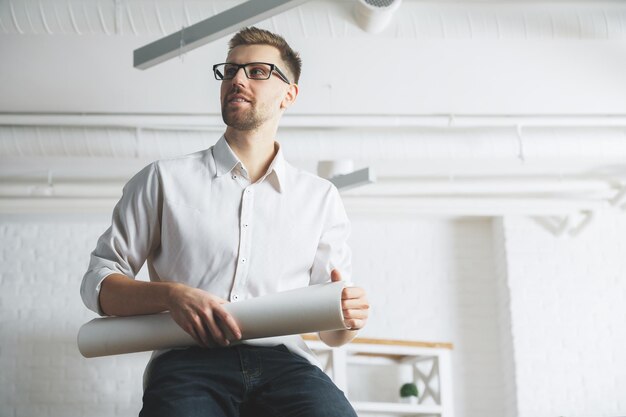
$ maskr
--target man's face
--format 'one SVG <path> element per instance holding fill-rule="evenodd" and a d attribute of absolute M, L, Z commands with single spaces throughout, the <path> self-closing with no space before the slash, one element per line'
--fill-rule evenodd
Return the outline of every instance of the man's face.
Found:
<path fill-rule="evenodd" d="M 273 120 L 277 122 L 285 106 L 285 98 L 289 90 L 289 85 L 280 79 L 275 73 L 267 80 L 252 80 L 247 78 L 243 68 L 241 68 L 232 80 L 222 80 L 220 95 L 222 115 L 225 125 L 238 130 L 255 130 L 267 122 Z M 235 47 L 227 57 L 227 62 L 241 64 L 256 62 L 264 62 L 277 65 L 282 71 L 286 72 L 286 66 L 280 58 L 280 52 L 275 48 L 268 45 L 247 45 Z"/>

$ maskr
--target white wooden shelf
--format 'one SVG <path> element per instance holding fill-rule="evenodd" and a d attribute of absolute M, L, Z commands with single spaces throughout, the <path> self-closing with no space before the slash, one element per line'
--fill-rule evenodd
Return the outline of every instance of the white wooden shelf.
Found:
<path fill-rule="evenodd" d="M 439 343 L 377 339 L 356 338 L 350 343 L 339 348 L 330 348 L 318 339 L 316 335 L 303 335 L 305 342 L 318 356 L 326 373 L 331 377 L 337 386 L 347 394 L 351 382 L 348 375 L 348 366 L 401 366 L 410 368 L 415 383 L 421 386 L 417 404 L 384 401 L 352 400 L 351 403 L 360 416 L 379 414 L 402 416 L 426 416 L 453 417 L 452 390 L 450 355 L 452 345 L 448 343 Z"/>
<path fill-rule="evenodd" d="M 428 405 L 410 404 L 387 402 L 371 402 L 355 401 L 351 403 L 357 412 L 366 413 L 390 413 L 398 415 L 409 415 L 416 416 L 423 415 L 442 414 L 442 407 L 438 405 Z"/>

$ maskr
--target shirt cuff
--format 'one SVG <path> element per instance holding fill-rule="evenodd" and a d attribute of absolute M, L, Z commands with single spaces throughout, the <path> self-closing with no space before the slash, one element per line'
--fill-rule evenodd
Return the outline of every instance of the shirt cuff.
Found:
<path fill-rule="evenodd" d="M 83 279 L 81 287 L 81 296 L 86 307 L 95 312 L 101 316 L 108 316 L 101 308 L 99 301 L 99 296 L 102 282 L 107 277 L 117 272 L 106 268 L 88 272 Z"/>

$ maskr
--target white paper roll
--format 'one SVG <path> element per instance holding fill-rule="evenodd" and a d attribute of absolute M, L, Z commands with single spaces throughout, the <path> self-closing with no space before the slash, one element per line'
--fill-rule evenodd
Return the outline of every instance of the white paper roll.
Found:
<path fill-rule="evenodd" d="M 341 305 L 341 293 L 345 285 L 342 281 L 306 287 L 224 305 L 225 309 L 234 317 L 241 330 L 243 340 L 340 329 L 345 329 Z M 176 324 L 168 312 L 141 316 L 96 318 L 81 327 L 78 334 L 78 349 L 85 358 L 182 347 L 197 345 L 194 339 Z"/>
<path fill-rule="evenodd" d="M 78 348 L 82 355 L 87 358 L 128 353 L 190 346 L 197 345 L 194 339 L 188 334 L 174 321 L 169 313 L 123 317 L 96 318 L 85 324 L 80 329 L 78 335 Z"/>

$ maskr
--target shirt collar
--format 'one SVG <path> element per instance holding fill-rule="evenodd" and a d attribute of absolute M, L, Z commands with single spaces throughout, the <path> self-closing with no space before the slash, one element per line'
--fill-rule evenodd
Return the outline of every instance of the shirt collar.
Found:
<path fill-rule="evenodd" d="M 231 172 L 237 165 L 241 163 L 239 159 L 229 146 L 223 134 L 213 148 L 213 153 L 216 169 L 216 176 L 219 177 Z M 275 141 L 276 154 L 267 171 L 260 181 L 268 180 L 278 192 L 282 192 L 285 188 L 286 178 L 285 160 L 279 143 Z"/>
<path fill-rule="evenodd" d="M 214 146 L 213 149 L 213 154 L 215 162 L 216 168 L 216 176 L 220 177 L 225 174 L 230 172 L 240 161 L 234 153 L 226 141 L 225 137 L 223 135 Z"/>
<path fill-rule="evenodd" d="M 275 141 L 276 154 L 266 173 L 262 178 L 261 181 L 267 179 L 274 187 L 278 192 L 284 191 L 286 182 L 285 173 L 285 160 L 283 156 L 282 150 L 279 143 Z M 275 175 L 270 175 L 273 173 Z"/>

